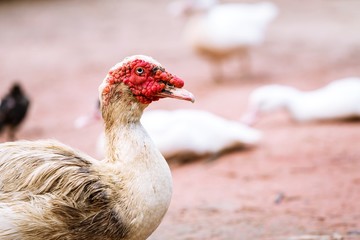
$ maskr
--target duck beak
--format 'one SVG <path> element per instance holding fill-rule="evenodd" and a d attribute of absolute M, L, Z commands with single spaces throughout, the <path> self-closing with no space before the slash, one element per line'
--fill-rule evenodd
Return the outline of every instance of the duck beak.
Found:
<path fill-rule="evenodd" d="M 193 94 L 187 90 L 182 88 L 178 88 L 170 85 L 166 85 L 166 86 L 161 92 L 156 95 L 158 97 L 165 98 L 165 97 L 178 99 L 182 100 L 191 101 L 193 104 L 195 100 L 195 99 Z"/>

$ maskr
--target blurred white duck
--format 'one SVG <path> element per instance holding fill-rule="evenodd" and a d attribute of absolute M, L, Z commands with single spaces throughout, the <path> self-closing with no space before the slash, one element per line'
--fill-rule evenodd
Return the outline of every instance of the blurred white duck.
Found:
<path fill-rule="evenodd" d="M 240 57 L 243 62 L 241 70 L 246 74 L 250 72 L 249 51 L 251 47 L 261 44 L 264 39 L 265 31 L 269 23 L 276 17 L 278 10 L 276 6 L 269 2 L 254 3 L 250 4 L 242 3 L 229 3 L 219 4 L 217 0 L 189 0 L 173 2 L 169 7 L 170 11 L 176 14 L 181 14 L 189 16 L 184 31 L 184 36 L 186 43 L 198 53 L 210 59 L 214 64 L 214 80 L 221 80 L 221 61 L 234 56 Z"/>
<path fill-rule="evenodd" d="M 349 118 L 360 117 L 360 78 L 354 77 L 347 78 L 334 81 L 322 88 L 311 91 L 301 91 L 289 86 L 277 85 L 268 85 L 257 88 L 251 94 L 249 100 L 249 105 L 247 113 L 243 117 L 243 121 L 250 125 L 254 124 L 259 119 L 259 115 L 263 113 L 268 113 L 280 109 L 284 109 L 289 113 L 293 120 L 301 122 L 305 121 L 328 120 L 345 119 Z"/>
<path fill-rule="evenodd" d="M 214 158 L 223 153 L 230 150 L 253 147 L 259 143 L 263 135 L 256 129 L 249 127 L 242 123 L 225 119 L 209 112 L 200 110 L 181 109 L 172 111 L 162 110 L 154 110 L 144 111 L 141 121 L 142 124 L 149 134 L 164 157 L 169 161 L 185 162 L 200 157 L 209 156 Z M 102 133 L 98 139 L 97 150 L 99 156 L 104 156 L 104 136 Z M 75 123 L 77 127 L 82 127 L 91 122 L 92 117 L 80 117 Z"/>

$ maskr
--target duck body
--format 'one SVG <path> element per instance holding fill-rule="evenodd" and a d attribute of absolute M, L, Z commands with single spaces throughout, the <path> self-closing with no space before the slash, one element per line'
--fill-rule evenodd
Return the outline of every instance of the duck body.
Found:
<path fill-rule="evenodd" d="M 228 120 L 209 112 L 201 110 L 180 109 L 171 111 L 159 110 L 146 111 L 141 121 L 159 149 L 166 159 L 170 159 L 174 157 L 180 158 L 182 153 L 186 158 L 187 154 L 195 156 L 204 156 L 219 153 L 230 148 L 255 146 L 261 140 L 261 134 L 258 130 L 245 126 L 239 122 Z M 164 127 L 173 124 L 177 127 L 172 128 L 166 127 L 168 131 L 164 132 Z"/>
<path fill-rule="evenodd" d="M 33 142 L 19 141 L 21 142 L 1 144 L 0 159 L 7 159 L 11 157 L 11 161 L 0 161 L 1 181 L 0 212 L 0 233 L 1 239 L 91 239 L 146 239 L 150 233 L 154 231 L 165 213 L 171 199 L 171 176 L 170 171 L 165 161 L 156 163 L 149 160 L 148 162 L 153 172 L 139 164 L 135 164 L 139 158 L 145 155 L 154 154 L 141 151 L 136 153 L 132 164 L 106 163 L 100 162 L 86 155 L 75 151 L 56 141 L 41 141 Z M 147 150 L 153 147 L 151 142 L 143 142 Z M 124 194 L 116 194 L 120 188 Z M 123 209 L 131 209 L 131 211 L 124 213 Z M 140 149 L 131 148 L 132 152 Z M 159 156 L 161 160 L 161 153 L 155 152 Z M 19 169 L 26 169 L 26 171 L 19 171 Z"/>
<path fill-rule="evenodd" d="M 238 49 L 245 48 L 248 46 L 261 44 L 264 37 L 265 30 L 268 24 L 277 15 L 277 9 L 272 3 L 266 2 L 261 3 L 253 4 L 238 3 L 216 4 L 208 9 L 199 13 L 195 14 L 194 18 L 190 18 L 190 20 L 186 26 L 184 35 L 186 40 L 195 50 L 199 49 L 220 54 L 231 54 Z"/>
<path fill-rule="evenodd" d="M 304 92 L 296 97 L 291 101 L 290 101 L 288 109 L 295 120 L 300 121 L 322 120 L 341 119 L 360 117 L 360 78 L 345 78 L 347 79 L 338 80 L 331 83 L 324 87 L 314 91 Z"/>
<path fill-rule="evenodd" d="M 311 91 L 301 91 L 289 86 L 275 85 L 269 85 L 258 88 L 251 94 L 250 99 L 249 110 L 246 116 L 251 118 L 258 114 L 271 112 L 278 109 L 284 109 L 289 112 L 291 118 L 298 122 L 332 120 L 360 117 L 360 78 L 352 77 L 337 80 L 330 83 L 324 87 Z"/>
<path fill-rule="evenodd" d="M 164 70 L 159 63 L 147 56 L 137 55 L 125 59 L 111 69 L 99 88 L 102 114 L 104 120 L 106 144 L 106 151 L 104 160 L 98 160 L 53 140 L 25 141 L 12 142 L 0 144 L 0 240 L 33 240 L 37 239 L 60 240 L 76 240 L 81 239 L 98 240 L 102 239 L 141 240 L 148 238 L 160 223 L 168 208 L 172 192 L 172 181 L 169 166 L 139 121 L 143 111 L 151 102 L 164 97 L 169 97 L 193 101 L 193 96 L 182 87 L 182 80 Z"/>
<path fill-rule="evenodd" d="M 250 73 L 250 49 L 263 43 L 266 29 L 269 24 L 276 16 L 278 11 L 276 6 L 270 2 L 250 3 L 252 4 L 240 3 L 225 3 L 221 4 L 216 1 L 208 1 L 196 0 L 194 1 L 187 1 L 185 6 L 180 11 L 185 15 L 190 15 L 184 27 L 183 37 L 186 44 L 198 54 L 208 59 L 212 63 L 213 75 L 214 80 L 219 81 L 224 77 L 221 68 L 223 61 L 233 58 L 238 58 L 242 63 L 239 69 L 244 74 Z"/>

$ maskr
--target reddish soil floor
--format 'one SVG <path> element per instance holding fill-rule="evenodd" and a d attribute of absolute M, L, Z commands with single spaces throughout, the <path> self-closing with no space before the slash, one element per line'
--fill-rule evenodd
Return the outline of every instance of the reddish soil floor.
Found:
<path fill-rule="evenodd" d="M 360 75 L 360 2 L 355 0 L 273 1 L 279 8 L 279 15 L 268 30 L 265 43 L 251 51 L 252 76 L 239 78 L 234 64 L 231 60 L 223 66 L 227 75 L 221 84 L 212 82 L 210 64 L 187 48 L 180 37 L 184 19 L 174 18 L 167 13 L 166 6 L 170 1 L 162 0 L 142 0 L 34 1 L 0 1 L 0 95 L 4 94 L 14 80 L 21 82 L 31 98 L 31 108 L 27 118 L 17 135 L 18 139 L 33 139 L 54 138 L 95 156 L 96 141 L 102 127 L 100 123 L 81 129 L 74 129 L 74 119 L 92 112 L 96 104 L 97 88 L 110 67 L 128 55 L 140 53 L 150 55 L 158 60 L 169 70 L 186 80 L 186 88 L 196 94 L 195 104 L 168 99 L 152 104 L 151 109 L 172 109 L 183 108 L 204 109 L 230 119 L 238 120 L 245 109 L 249 93 L 258 86 L 273 83 L 289 84 L 304 90 L 314 89 L 339 78 Z M 150 240 L 167 239 L 178 240 L 188 239 L 247 240 L 270 239 L 360 239 L 360 121 L 297 124 L 291 121 L 287 114 L 280 112 L 266 116 L 256 127 L 264 133 L 262 144 L 250 150 L 233 152 L 222 156 L 211 162 L 202 159 L 180 166 L 172 166 L 174 193 L 169 210 L 162 223 L 152 236 Z"/>

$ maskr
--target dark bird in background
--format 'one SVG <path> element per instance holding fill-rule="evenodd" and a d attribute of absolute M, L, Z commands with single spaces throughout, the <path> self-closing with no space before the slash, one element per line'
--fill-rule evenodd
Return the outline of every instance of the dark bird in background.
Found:
<path fill-rule="evenodd" d="M 0 105 L 0 135 L 7 127 L 8 131 L 8 140 L 15 140 L 15 133 L 19 126 L 25 118 L 30 104 L 29 100 L 25 94 L 21 87 L 18 83 L 14 83 L 10 90 L 10 92 L 4 96 L 1 100 Z"/>

